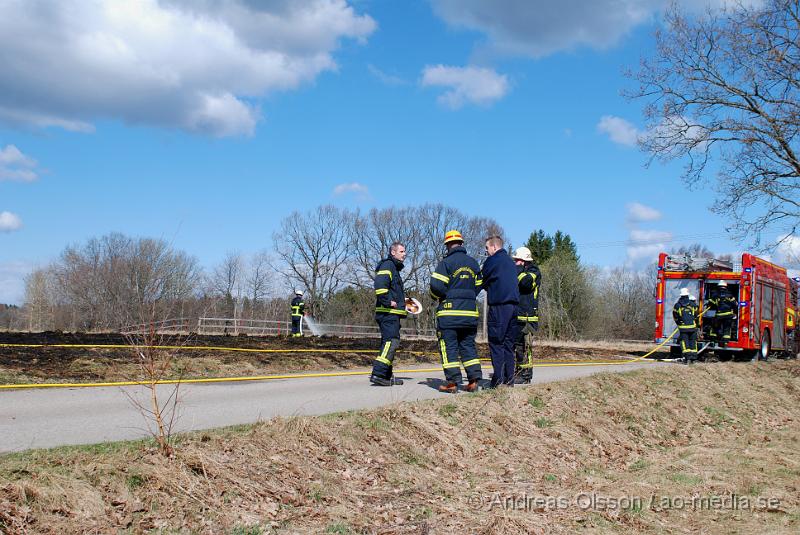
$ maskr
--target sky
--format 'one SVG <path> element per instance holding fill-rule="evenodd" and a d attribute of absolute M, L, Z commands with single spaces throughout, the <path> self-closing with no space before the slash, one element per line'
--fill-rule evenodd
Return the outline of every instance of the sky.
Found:
<path fill-rule="evenodd" d="M 239 0 L 40 1 L 0 0 L 0 245 L 0 302 L 22 304 L 25 274 L 55 259 L 65 246 L 112 232 L 166 239 L 210 268 L 230 251 L 252 252 L 271 247 L 271 235 L 285 216 L 327 203 L 359 209 L 441 202 L 471 214 L 496 218 L 516 246 L 535 229 L 570 233 L 584 262 L 599 266 L 644 266 L 666 248 L 699 241 L 719 254 L 742 251 L 726 234 L 726 221 L 709 211 L 715 195 L 710 186 L 688 190 L 680 180 L 681 163 L 645 165 L 648 159 L 635 145 L 644 128 L 641 101 L 627 101 L 620 92 L 633 84 L 623 73 L 653 51 L 654 37 L 666 0 L 404 0 L 278 0 L 270 2 Z M 703 2 L 683 1 L 687 9 L 700 9 Z M 704 0 L 715 8 L 725 0 Z"/>

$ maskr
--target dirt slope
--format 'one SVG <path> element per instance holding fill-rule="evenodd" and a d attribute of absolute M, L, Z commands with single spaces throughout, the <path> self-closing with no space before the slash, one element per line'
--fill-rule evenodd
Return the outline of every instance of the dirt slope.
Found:
<path fill-rule="evenodd" d="M 797 533 L 800 528 L 800 363 L 791 361 L 762 364 L 717 364 L 599 375 L 576 381 L 479 393 L 364 412 L 275 420 L 257 425 L 181 437 L 174 458 L 163 458 L 144 442 L 49 450 L 0 457 L 0 531 L 34 533 L 180 531 L 207 533 L 698 533 Z"/>

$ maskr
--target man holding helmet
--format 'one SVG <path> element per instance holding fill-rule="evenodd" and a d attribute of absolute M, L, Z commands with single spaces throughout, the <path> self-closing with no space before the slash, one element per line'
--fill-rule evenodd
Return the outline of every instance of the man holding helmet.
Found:
<path fill-rule="evenodd" d="M 380 261 L 376 268 L 376 275 L 374 281 L 374 289 L 376 298 L 375 319 L 379 327 L 381 335 L 381 351 L 374 361 L 370 382 L 377 386 L 403 385 L 403 381 L 393 376 L 393 359 L 400 342 L 400 319 L 407 316 L 403 282 L 399 272 L 405 267 L 403 263 L 406 257 L 406 250 L 405 245 L 399 242 L 394 242 L 390 247 L 388 257 Z"/>

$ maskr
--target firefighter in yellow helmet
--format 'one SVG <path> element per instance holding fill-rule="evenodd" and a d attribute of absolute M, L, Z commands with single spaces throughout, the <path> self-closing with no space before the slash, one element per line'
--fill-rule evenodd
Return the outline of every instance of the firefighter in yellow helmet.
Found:
<path fill-rule="evenodd" d="M 465 367 L 468 383 L 463 389 L 471 393 L 478 389 L 482 372 L 475 342 L 479 316 L 476 298 L 482 284 L 480 267 L 477 261 L 466 253 L 461 232 L 452 229 L 445 234 L 444 243 L 448 251 L 432 273 L 430 283 L 430 295 L 439 302 L 436 313 L 437 323 L 437 335 L 446 382 L 438 389 L 443 392 L 456 393 L 462 380 L 461 365 Z"/>

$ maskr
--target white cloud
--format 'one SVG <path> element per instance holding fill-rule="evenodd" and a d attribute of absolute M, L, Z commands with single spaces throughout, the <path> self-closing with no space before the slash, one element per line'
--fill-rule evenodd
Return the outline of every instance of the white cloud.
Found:
<path fill-rule="evenodd" d="M 385 85 L 390 86 L 396 86 L 408 84 L 406 80 L 399 76 L 387 73 L 375 66 L 371 64 L 367 65 L 368 70 L 371 74 Z"/>
<path fill-rule="evenodd" d="M 627 204 L 627 221 L 632 224 L 643 222 L 654 221 L 661 219 L 662 214 L 659 210 L 637 202 Z"/>
<path fill-rule="evenodd" d="M 22 305 L 24 300 L 25 276 L 29 274 L 34 269 L 35 265 L 22 261 L 13 261 L 9 262 L 0 263 L 0 303 Z"/>
<path fill-rule="evenodd" d="M 349 193 L 356 194 L 359 200 L 365 200 L 370 198 L 369 190 L 366 185 L 356 182 L 349 183 L 343 183 L 336 186 L 333 191 L 334 196 L 340 196 Z"/>
<path fill-rule="evenodd" d="M 38 175 L 35 169 L 38 165 L 35 160 L 25 155 L 14 145 L 8 145 L 0 150 L 0 182 L 5 180 L 12 181 L 30 182 L 37 179 Z"/>
<path fill-rule="evenodd" d="M 676 144 L 683 146 L 688 144 L 695 145 L 695 150 L 703 150 L 706 145 L 707 132 L 703 126 L 690 118 L 678 115 L 674 115 L 662 119 L 657 125 L 653 126 L 640 135 L 646 140 L 652 140 L 661 145 L 670 140 Z"/>
<path fill-rule="evenodd" d="M 12 232 L 18 230 L 22 227 L 22 222 L 21 218 L 17 215 L 11 212 L 6 211 L 2 211 L 0 214 L 0 232 Z"/>
<path fill-rule="evenodd" d="M 666 231 L 633 229 L 630 231 L 627 252 L 627 264 L 634 264 L 642 260 L 655 260 L 657 254 L 666 249 L 667 245 L 673 238 L 673 234 Z"/>
<path fill-rule="evenodd" d="M 597 126 L 597 130 L 608 135 L 614 143 L 620 144 L 626 146 L 635 146 L 639 138 L 640 134 L 637 128 L 631 123 L 626 120 L 619 117 L 608 115 L 602 116 Z"/>
<path fill-rule="evenodd" d="M 440 104 L 453 109 L 457 109 L 468 103 L 488 105 L 504 97 L 509 90 L 509 83 L 507 77 L 491 69 L 472 66 L 460 67 L 454 66 L 437 65 L 425 67 L 422 74 L 421 85 L 425 87 L 435 86 L 450 88 L 436 99 Z"/>
<path fill-rule="evenodd" d="M 536 58 L 582 46 L 604 49 L 612 46 L 636 26 L 651 20 L 660 11 L 669 5 L 671 0 L 563 0 L 556 2 L 549 0 L 432 0 L 435 12 L 451 26 L 475 30 L 485 34 L 488 39 L 486 45 L 491 53 L 528 56 Z M 677 0 L 681 7 L 700 13 L 707 7 L 721 7 L 736 0 Z M 751 0 L 744 3 L 757 3 L 762 0 Z"/>
<path fill-rule="evenodd" d="M 0 2 L 0 49 L 4 50 L 0 81 L 0 122 L 39 127 L 53 126 L 75 131 L 91 131 L 93 121 L 104 118 L 119 119 L 129 123 L 161 126 L 217 136 L 251 135 L 260 116 L 256 99 L 275 91 L 290 90 L 315 79 L 321 72 L 337 69 L 333 54 L 342 38 L 353 38 L 362 43 L 377 27 L 371 16 L 358 14 L 345 0 L 278 0 L 266 3 L 246 0 L 145 0 L 121 2 L 117 0 L 78 0 L 71 2 L 50 2 L 45 9 L 39 2 Z"/>
<path fill-rule="evenodd" d="M 793 267 L 800 267 L 800 236 L 794 235 L 787 235 L 779 237 L 776 241 L 778 242 L 776 250 L 780 260 L 782 262 Z"/>

